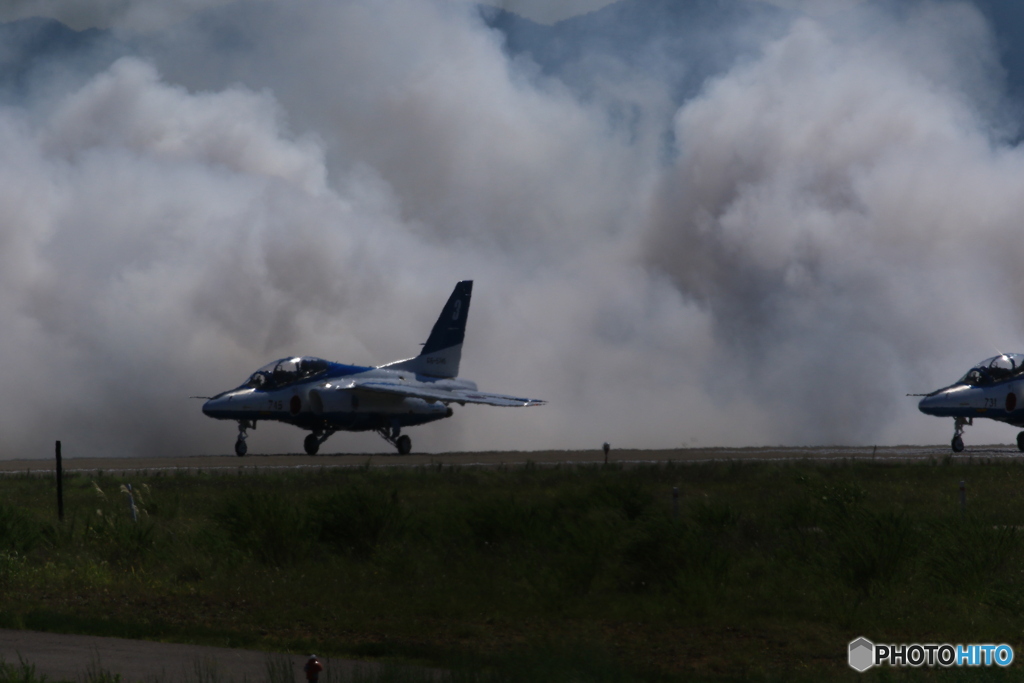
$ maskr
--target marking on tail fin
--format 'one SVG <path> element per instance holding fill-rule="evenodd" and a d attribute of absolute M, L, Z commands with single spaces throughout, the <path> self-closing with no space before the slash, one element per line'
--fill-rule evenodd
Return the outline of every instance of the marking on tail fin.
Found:
<path fill-rule="evenodd" d="M 457 283 L 436 321 L 427 340 L 423 345 L 419 355 L 415 358 L 394 362 L 381 367 L 410 370 L 430 377 L 449 378 L 457 376 L 461 358 L 461 353 L 472 293 L 472 280 L 465 280 Z"/>

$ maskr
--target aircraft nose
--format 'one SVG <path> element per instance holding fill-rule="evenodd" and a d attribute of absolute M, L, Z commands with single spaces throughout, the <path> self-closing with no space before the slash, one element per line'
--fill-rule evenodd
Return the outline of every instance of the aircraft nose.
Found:
<path fill-rule="evenodd" d="M 217 402 L 215 399 L 210 399 L 205 402 L 202 407 L 202 411 L 206 416 L 210 417 L 214 417 L 217 411 L 218 411 Z"/>
<path fill-rule="evenodd" d="M 202 411 L 206 416 L 216 418 L 221 417 L 227 410 L 231 397 L 225 395 L 229 392 L 225 392 L 215 396 L 208 400 L 203 404 Z"/>
<path fill-rule="evenodd" d="M 919 403 L 919 410 L 923 413 L 929 415 L 935 415 L 937 410 L 941 407 L 944 402 L 945 398 L 938 394 L 931 394 L 921 399 Z"/>
<path fill-rule="evenodd" d="M 919 410 L 924 414 L 943 417 L 958 416 L 969 410 L 970 387 L 962 386 L 956 386 L 936 391 L 922 398 L 919 404 Z"/>

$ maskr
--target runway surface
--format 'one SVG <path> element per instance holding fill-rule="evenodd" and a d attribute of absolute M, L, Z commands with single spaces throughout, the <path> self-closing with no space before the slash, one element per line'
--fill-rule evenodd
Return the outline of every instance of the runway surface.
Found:
<path fill-rule="evenodd" d="M 250 455 L 240 458 L 230 455 L 117 458 L 63 458 L 64 472 L 87 472 L 101 470 L 108 472 L 228 470 L 254 472 L 270 469 L 357 467 L 410 467 L 435 465 L 476 466 L 520 465 L 528 463 L 550 466 L 561 464 L 599 464 L 605 461 L 604 452 L 596 450 L 457 452 L 450 453 L 397 455 L 383 454 L 328 454 L 313 456 L 294 454 Z M 952 454 L 948 445 L 927 446 L 863 447 L 811 447 L 701 448 L 649 450 L 611 448 L 608 463 L 639 464 L 674 462 L 679 463 L 698 463 L 720 461 L 792 461 L 796 460 L 833 461 L 844 460 L 911 461 L 950 458 L 954 461 L 972 462 L 981 459 L 1000 459 L 1024 457 L 1015 447 L 1005 445 L 975 446 L 959 454 Z M 0 473 L 41 473 L 55 471 L 55 458 L 0 461 Z"/>

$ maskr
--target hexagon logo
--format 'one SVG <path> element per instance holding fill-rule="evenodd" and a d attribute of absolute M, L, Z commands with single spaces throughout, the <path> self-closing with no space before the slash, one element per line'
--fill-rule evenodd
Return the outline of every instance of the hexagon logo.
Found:
<path fill-rule="evenodd" d="M 859 672 L 863 672 L 873 666 L 874 652 L 874 644 L 865 638 L 861 637 L 849 643 L 849 653 L 848 657 L 849 666 Z"/>

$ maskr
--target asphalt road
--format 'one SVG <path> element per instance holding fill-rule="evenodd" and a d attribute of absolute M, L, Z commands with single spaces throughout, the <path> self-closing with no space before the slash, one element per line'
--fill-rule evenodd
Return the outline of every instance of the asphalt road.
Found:
<path fill-rule="evenodd" d="M 268 665 L 280 671 L 282 666 L 290 668 L 297 682 L 305 680 L 302 669 L 306 656 L 221 648 L 80 635 L 68 635 L 0 629 L 0 658 L 9 665 L 19 666 L 22 661 L 35 667 L 36 679 L 44 675 L 48 681 L 85 680 L 90 672 L 107 672 L 120 675 L 125 683 L 140 681 L 163 683 L 214 681 L 246 681 L 250 683 L 269 680 Z M 375 666 L 351 661 L 322 659 L 326 669 L 336 676 L 357 667 Z M 273 681 L 280 681 L 282 677 L 274 676 Z"/>

